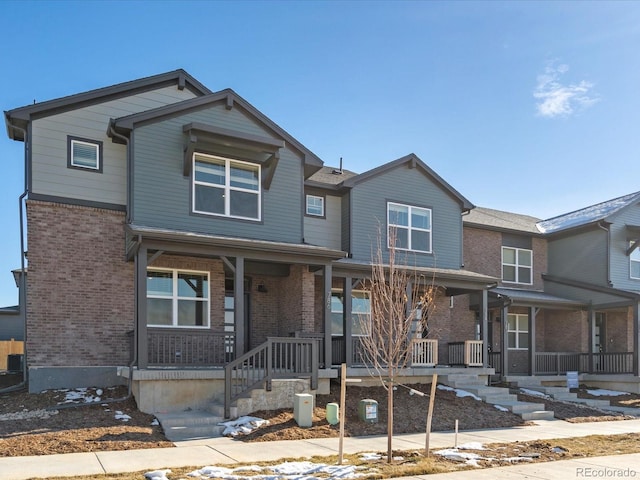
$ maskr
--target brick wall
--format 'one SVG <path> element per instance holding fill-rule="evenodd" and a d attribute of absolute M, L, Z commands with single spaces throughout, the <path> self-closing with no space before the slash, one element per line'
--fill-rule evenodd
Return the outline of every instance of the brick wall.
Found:
<path fill-rule="evenodd" d="M 27 303 L 27 317 L 28 335 L 27 344 L 29 365 L 64 366 L 93 366 L 126 364 L 129 359 L 129 341 L 126 333 L 134 328 L 134 268 L 132 262 L 126 262 L 124 256 L 124 213 L 107 210 L 42 202 L 27 201 L 28 248 Z"/>

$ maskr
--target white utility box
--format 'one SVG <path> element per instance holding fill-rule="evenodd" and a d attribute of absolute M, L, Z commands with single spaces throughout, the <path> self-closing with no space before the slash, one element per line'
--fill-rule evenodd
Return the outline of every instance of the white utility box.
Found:
<path fill-rule="evenodd" d="M 295 394 L 294 399 L 294 419 L 300 427 L 312 427 L 313 406 L 314 400 L 312 394 Z"/>

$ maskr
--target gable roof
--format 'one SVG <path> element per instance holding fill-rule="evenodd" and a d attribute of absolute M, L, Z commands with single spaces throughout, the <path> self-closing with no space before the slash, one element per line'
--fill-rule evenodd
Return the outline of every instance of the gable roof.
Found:
<path fill-rule="evenodd" d="M 93 104 L 99 103 L 145 91 L 153 90 L 164 86 L 175 85 L 181 90 L 186 88 L 198 95 L 210 95 L 211 91 L 183 69 L 179 69 L 168 72 L 93 90 L 21 107 L 16 108 L 5 112 L 5 120 L 8 137 L 14 140 L 24 141 L 24 135 L 22 131 L 11 127 L 15 126 L 25 129 L 29 121 L 35 118 L 40 118 Z"/>
<path fill-rule="evenodd" d="M 377 167 L 361 174 L 352 177 L 345 180 L 342 185 L 350 188 L 360 183 L 399 167 L 407 165 L 410 168 L 415 168 L 421 171 L 429 177 L 430 177 L 461 204 L 464 210 L 469 210 L 475 207 L 473 204 L 449 184 L 433 170 L 429 167 L 415 154 L 412 153 L 405 156 Z"/>
<path fill-rule="evenodd" d="M 246 111 L 268 130 L 303 154 L 305 166 L 305 176 L 309 176 L 322 167 L 323 161 L 287 132 L 231 89 L 227 88 L 223 90 L 198 97 L 178 102 L 111 120 L 110 125 L 117 133 L 128 136 L 135 126 L 157 122 L 172 117 L 184 114 L 190 111 L 200 110 L 211 106 L 217 103 L 225 102 L 225 108 L 230 109 L 238 106 Z"/>
<path fill-rule="evenodd" d="M 494 230 L 501 230 L 516 231 L 531 234 L 539 235 L 541 234 L 536 225 L 541 219 L 525 215 L 480 207 L 476 207 L 463 217 L 463 221 L 465 225 L 474 226 Z"/>
<path fill-rule="evenodd" d="M 538 222 L 537 227 L 542 233 L 551 234 L 599 222 L 608 220 L 620 211 L 634 204 L 640 203 L 640 192 L 636 192 L 587 207 L 542 221 Z"/>

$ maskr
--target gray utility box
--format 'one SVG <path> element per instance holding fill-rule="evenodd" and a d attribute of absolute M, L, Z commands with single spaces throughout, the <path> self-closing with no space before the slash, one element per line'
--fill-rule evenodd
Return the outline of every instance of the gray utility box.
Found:
<path fill-rule="evenodd" d="M 313 408 L 314 400 L 313 395 L 309 394 L 294 394 L 294 419 L 300 427 L 312 427 L 312 422 Z"/>
<path fill-rule="evenodd" d="M 365 422 L 370 423 L 378 423 L 378 401 L 371 399 L 361 399 L 358 406 L 358 411 L 359 419 Z"/>

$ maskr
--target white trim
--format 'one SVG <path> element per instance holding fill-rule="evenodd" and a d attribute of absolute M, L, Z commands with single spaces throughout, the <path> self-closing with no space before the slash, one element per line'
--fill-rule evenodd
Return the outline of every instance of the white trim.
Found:
<path fill-rule="evenodd" d="M 192 159 L 192 212 L 194 213 L 227 218 L 234 218 L 246 220 L 261 221 L 262 202 L 261 165 L 252 163 L 198 152 L 194 152 Z M 224 205 L 225 214 L 198 210 L 196 208 L 196 185 L 224 190 L 225 207 Z M 256 195 L 257 199 L 257 217 L 250 217 L 234 215 L 231 214 L 231 192 L 241 192 Z M 196 180 L 196 157 L 201 161 L 219 165 L 223 164 L 225 169 L 225 185 L 220 185 Z M 257 171 L 257 190 L 244 188 L 231 185 L 231 167 L 233 163 L 242 166 L 249 166 L 245 170 Z"/>
<path fill-rule="evenodd" d="M 525 333 L 527 334 L 529 345 L 532 340 L 529 334 L 528 325 L 528 314 L 507 313 L 507 322 L 506 326 L 507 330 L 507 334 L 511 333 L 515 333 L 515 347 L 510 347 L 508 343 L 507 346 L 508 350 L 528 350 L 529 347 L 519 347 L 519 335 Z M 515 330 L 509 329 L 509 317 L 515 317 Z M 524 320 L 524 328 L 526 329 L 521 329 L 521 321 Z M 509 336 L 507 335 L 507 341 Z"/>
<path fill-rule="evenodd" d="M 342 298 L 342 311 L 333 310 L 333 300 L 330 301 L 330 306 L 331 314 L 341 314 L 343 321 L 342 329 L 343 329 L 342 333 L 333 333 L 332 331 L 332 336 L 337 337 L 345 336 L 344 327 L 344 291 L 339 288 L 331 288 L 331 299 L 333 299 L 334 293 L 338 293 Z M 365 295 L 369 301 L 369 310 L 368 315 L 370 324 L 371 320 L 371 315 L 370 292 L 366 290 L 352 290 L 351 293 L 352 296 L 351 301 L 351 317 L 350 321 L 353 321 L 353 293 L 361 293 Z M 352 325 L 352 337 L 362 337 L 367 335 L 353 333 L 353 323 Z M 356 314 L 359 315 L 365 315 L 363 314 Z"/>
<path fill-rule="evenodd" d="M 629 269 L 630 279 L 636 280 L 640 280 L 640 276 L 633 276 L 633 270 L 632 266 L 637 263 L 640 268 L 640 247 L 636 247 L 629 255 Z M 635 242 L 629 242 L 630 246 Z"/>
<path fill-rule="evenodd" d="M 92 170 L 100 170 L 100 145 L 97 143 L 86 141 L 71 139 L 70 143 L 70 147 L 71 151 L 70 154 L 70 162 L 71 166 L 78 168 L 82 168 Z M 74 153 L 74 145 L 77 144 L 93 147 L 95 150 L 95 157 L 96 165 L 94 166 L 82 164 L 78 164 L 74 162 L 75 158 Z"/>
<path fill-rule="evenodd" d="M 506 246 L 502 246 L 501 251 L 501 277 L 503 283 L 507 283 L 527 285 L 533 285 L 533 250 Z M 519 252 L 522 251 L 529 252 L 531 260 L 531 265 L 521 265 L 518 263 L 519 257 Z M 504 275 L 504 265 L 514 267 L 515 271 L 515 280 L 505 280 Z M 519 268 L 528 268 L 530 271 L 530 282 L 525 282 L 519 281 Z M 504 255 L 505 249 L 514 250 L 515 256 L 515 263 L 505 263 Z"/>
<path fill-rule="evenodd" d="M 172 289 L 171 296 L 167 295 L 157 295 L 149 294 L 147 289 L 146 299 L 160 299 L 172 301 L 172 325 L 146 323 L 148 327 L 167 328 L 171 328 L 210 329 L 210 276 L 208 271 L 186 270 L 178 269 L 149 267 L 146 272 L 163 272 L 172 274 Z M 206 303 L 206 325 L 178 325 L 178 303 L 185 300 L 190 301 Z M 205 292 L 206 296 L 201 298 L 195 297 L 184 297 L 178 295 L 178 278 L 180 274 L 194 274 L 204 276 L 207 284 L 207 288 Z M 149 322 L 149 317 L 146 321 Z"/>
<path fill-rule="evenodd" d="M 433 249 L 433 244 L 432 233 L 433 225 L 432 210 L 429 208 L 416 206 L 394 202 L 387 202 L 387 247 L 391 248 L 389 232 L 389 227 L 394 227 L 397 231 L 401 229 L 407 231 L 407 248 L 395 247 L 398 250 L 426 253 L 432 253 Z M 399 225 L 390 221 L 390 206 L 392 205 L 408 208 L 408 225 Z M 420 250 L 411 248 L 411 235 L 412 231 L 425 232 L 428 234 L 429 244 L 429 250 Z M 429 229 L 412 226 L 412 212 L 414 209 L 423 211 L 428 213 L 429 221 Z"/>
<path fill-rule="evenodd" d="M 312 216 L 323 217 L 325 216 L 325 212 L 324 197 L 320 196 L 312 195 L 308 194 L 306 195 L 305 210 L 306 214 Z M 309 211 L 309 199 L 319 200 L 320 202 L 319 206 L 321 211 L 320 213 L 314 213 Z M 311 206 L 317 208 L 319 205 L 313 205 Z"/>

